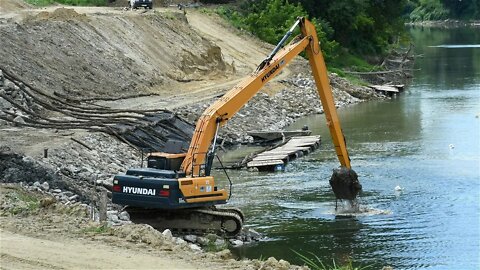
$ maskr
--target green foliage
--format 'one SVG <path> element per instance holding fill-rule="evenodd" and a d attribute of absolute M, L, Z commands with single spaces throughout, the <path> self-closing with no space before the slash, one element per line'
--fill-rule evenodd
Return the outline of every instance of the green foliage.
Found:
<path fill-rule="evenodd" d="M 412 11 L 410 15 L 410 20 L 415 21 L 440 20 L 448 18 L 449 13 L 448 11 L 439 0 L 420 0 L 418 6 Z"/>
<path fill-rule="evenodd" d="M 45 6 L 50 5 L 56 3 L 73 6 L 104 6 L 107 4 L 107 0 L 26 0 L 27 3 L 37 6 Z"/>
<path fill-rule="evenodd" d="M 298 17 L 306 17 L 307 13 L 300 4 L 293 4 L 286 0 L 264 0 L 262 1 L 245 1 L 238 10 L 225 7 L 218 7 L 217 13 L 226 18 L 236 27 L 247 31 L 255 35 L 261 39 L 272 44 L 277 44 L 290 28 Z M 311 20 L 317 30 L 317 34 L 322 47 L 322 50 L 327 61 L 334 59 L 338 46 L 337 42 L 330 40 L 328 34 L 333 32 L 327 22 L 315 18 Z"/>
<path fill-rule="evenodd" d="M 53 4 L 55 2 L 52 0 L 26 0 L 27 3 L 35 6 L 45 6 Z"/>
<path fill-rule="evenodd" d="M 480 2 L 477 0 L 442 0 L 443 6 L 449 10 L 450 17 L 456 19 L 480 19 Z"/>
<path fill-rule="evenodd" d="M 356 55 L 351 54 L 347 51 L 346 50 L 342 50 L 334 61 L 333 63 L 335 67 L 339 67 L 353 71 L 367 72 L 374 71 L 376 68 L 370 64 L 365 60 L 361 58 Z"/>
<path fill-rule="evenodd" d="M 37 196 L 30 194 L 27 192 L 22 190 L 18 190 L 7 194 L 6 198 L 9 202 L 8 212 L 14 215 L 34 213 L 38 210 L 40 206 L 40 202 Z"/>
<path fill-rule="evenodd" d="M 216 241 L 209 241 L 205 247 L 204 248 L 205 251 L 210 252 L 216 252 L 221 251 L 225 249 L 228 249 L 228 244 L 225 240 L 225 243 L 221 245 L 218 245 L 214 242 Z"/>
<path fill-rule="evenodd" d="M 476 19 L 476 20 L 480 19 L 480 2 L 476 0 L 408 0 L 408 6 L 410 9 L 405 10 L 408 12 L 411 21 L 440 20 L 449 19 L 447 18 L 465 20 Z"/>
<path fill-rule="evenodd" d="M 231 21 L 234 26 L 247 31 L 272 44 L 276 44 L 287 31 L 298 16 L 309 17 L 315 25 L 325 59 L 329 66 L 353 68 L 357 70 L 373 69 L 365 61 L 361 61 L 358 55 L 377 55 L 386 53 L 391 46 L 398 43 L 401 36 L 405 35 L 403 15 L 407 6 L 407 0 L 385 0 L 379 1 L 349 0 L 243 0 L 237 9 L 230 7 L 219 7 L 216 12 Z M 414 5 L 408 7 L 413 10 Z"/>
<path fill-rule="evenodd" d="M 97 226 L 97 225 L 87 227 L 82 230 L 84 233 L 91 234 L 103 234 L 110 233 L 110 229 L 111 230 L 107 225 L 108 224 L 103 223 L 103 224 Z"/>
<path fill-rule="evenodd" d="M 335 260 L 332 260 L 332 265 L 324 264 L 320 259 L 320 258 L 312 253 L 311 252 L 311 257 L 302 254 L 296 251 L 293 251 L 304 263 L 308 267 L 313 270 L 364 270 L 373 269 L 372 266 L 355 267 L 354 268 L 353 263 L 350 259 L 349 262 L 345 265 L 340 265 L 342 266 L 336 264 Z"/>
<path fill-rule="evenodd" d="M 329 24 L 334 30 L 333 34 L 331 38 L 336 41 L 343 47 L 349 49 L 351 53 L 363 55 L 368 54 L 381 54 L 385 52 L 389 45 L 395 43 L 398 36 L 404 32 L 403 21 L 402 16 L 407 4 L 407 0 L 387 0 L 379 1 L 351 0 L 293 0 L 302 4 L 308 12 L 311 17 L 321 18 Z"/>

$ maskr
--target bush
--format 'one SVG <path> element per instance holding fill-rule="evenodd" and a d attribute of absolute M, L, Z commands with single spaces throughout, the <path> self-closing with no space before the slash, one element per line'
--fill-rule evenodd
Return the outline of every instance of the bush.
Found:
<path fill-rule="evenodd" d="M 414 9 L 410 15 L 410 19 L 413 21 L 419 21 L 438 20 L 442 20 L 447 18 L 449 14 L 448 10 L 447 10 L 439 0 L 420 0 L 419 5 Z"/>

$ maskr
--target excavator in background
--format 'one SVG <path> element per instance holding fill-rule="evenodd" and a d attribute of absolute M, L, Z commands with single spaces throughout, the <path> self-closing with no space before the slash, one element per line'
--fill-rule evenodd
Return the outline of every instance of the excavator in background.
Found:
<path fill-rule="evenodd" d="M 217 205 L 226 204 L 231 195 L 232 185 L 230 180 L 230 190 L 219 189 L 211 172 L 217 146 L 217 139 L 219 128 L 224 125 L 269 81 L 277 75 L 296 56 L 305 50 L 310 64 L 337 156 L 341 164 L 340 168 L 334 170 L 330 183 L 337 199 L 354 199 L 361 189 L 357 174 L 351 168 L 350 160 L 334 102 L 325 64 L 314 25 L 305 18 L 298 18 L 294 24 L 266 59 L 262 61 L 255 71 L 205 110 L 198 120 L 190 145 L 187 152 L 170 151 L 150 153 L 147 159 L 147 168 L 129 169 L 125 175 L 116 175 L 113 180 L 112 195 L 113 203 L 125 205 L 132 221 L 138 223 L 147 223 L 160 230 L 168 228 L 181 233 L 200 232 L 213 232 L 232 237 L 241 231 L 244 220 L 243 214 L 239 209 L 233 208 L 216 207 Z M 284 46 L 286 42 L 299 25 L 301 33 Z"/>

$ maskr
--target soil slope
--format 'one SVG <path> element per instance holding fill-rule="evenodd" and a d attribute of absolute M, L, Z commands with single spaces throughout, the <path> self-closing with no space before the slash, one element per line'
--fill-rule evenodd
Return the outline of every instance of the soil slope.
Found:
<path fill-rule="evenodd" d="M 122 13 L 118 11 L 102 13 L 80 13 L 68 8 L 59 8 L 52 11 L 33 11 L 23 13 L 23 18 L 15 23 L 10 19 L 0 25 L 0 48 L 1 66 L 6 69 L 50 93 L 56 92 L 71 97 L 97 97 L 134 95 L 140 93 L 159 93 L 170 90 L 177 83 L 225 76 L 231 73 L 232 67 L 223 60 L 220 48 L 193 30 L 182 13 L 172 11 L 140 13 Z"/>

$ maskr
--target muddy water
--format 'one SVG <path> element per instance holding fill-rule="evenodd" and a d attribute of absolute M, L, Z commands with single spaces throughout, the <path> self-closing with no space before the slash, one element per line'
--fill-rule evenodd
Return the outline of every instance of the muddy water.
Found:
<path fill-rule="evenodd" d="M 323 115 L 303 119 L 290 128 L 295 129 L 307 124 L 315 134 L 323 135 L 323 145 L 319 151 L 289 164 L 284 173 L 229 172 L 234 182 L 234 195 L 231 202 L 245 211 L 248 225 L 265 234 L 268 239 L 255 245 L 234 249 L 238 256 L 256 258 L 273 256 L 301 263 L 294 251 L 304 254 L 313 253 L 328 264 L 333 259 L 340 263 L 352 260 L 355 265 L 373 265 L 373 270 L 388 265 L 401 269 L 478 269 L 480 265 L 480 215 L 480 47 L 480 31 L 476 29 L 432 30 L 410 29 L 416 48 L 416 53 L 425 56 L 417 59 L 413 82 L 404 94 L 390 101 L 365 103 L 342 109 L 340 116 L 354 167 L 364 188 L 360 199 L 364 212 L 356 216 L 336 215 L 334 209 L 334 198 L 328 183 L 331 171 L 338 164 L 326 129 Z M 246 149 L 241 149 L 231 155 L 240 155 Z"/>

